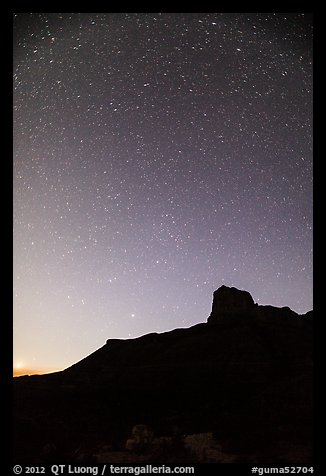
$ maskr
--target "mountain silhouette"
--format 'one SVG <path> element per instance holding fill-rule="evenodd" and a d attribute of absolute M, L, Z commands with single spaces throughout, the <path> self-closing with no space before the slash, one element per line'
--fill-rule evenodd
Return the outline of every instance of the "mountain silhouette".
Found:
<path fill-rule="evenodd" d="M 64 371 L 46 375 L 14 378 L 14 461 L 33 463 L 81 460 L 123 463 L 127 461 L 172 462 L 216 462 L 295 463 L 308 464 L 312 462 L 312 366 L 313 312 L 299 315 L 287 307 L 280 308 L 256 304 L 249 292 L 222 285 L 213 295 L 212 310 L 207 322 L 162 333 L 152 333 L 133 339 L 109 339 L 104 346 Z"/>

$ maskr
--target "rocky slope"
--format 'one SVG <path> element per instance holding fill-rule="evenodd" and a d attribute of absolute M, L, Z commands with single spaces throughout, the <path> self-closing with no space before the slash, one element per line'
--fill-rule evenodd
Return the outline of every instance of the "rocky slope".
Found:
<path fill-rule="evenodd" d="M 214 292 L 212 311 L 206 323 L 159 334 L 153 333 L 134 339 L 111 339 L 99 350 L 62 372 L 47 375 L 16 378 L 14 384 L 14 450 L 17 461 L 35 462 L 55 459 L 71 461 L 77 451 L 84 451 L 86 459 L 102 452 L 104 447 L 110 449 L 108 458 L 112 461 L 115 455 L 122 460 L 153 461 L 163 458 L 163 462 L 190 461 L 223 462 L 223 456 L 233 455 L 233 461 L 255 461 L 264 464 L 279 462 L 310 463 L 312 456 L 312 349 L 313 323 L 312 312 L 300 316 L 290 309 L 256 305 L 248 292 L 223 286 Z M 126 443 L 136 425 L 144 425 L 156 438 L 156 451 L 153 443 L 132 452 L 126 450 Z M 206 439 L 192 436 L 211 434 L 211 448 L 199 456 L 195 449 L 187 450 L 185 442 Z M 170 438 L 171 446 L 164 456 L 157 442 L 163 437 Z"/>

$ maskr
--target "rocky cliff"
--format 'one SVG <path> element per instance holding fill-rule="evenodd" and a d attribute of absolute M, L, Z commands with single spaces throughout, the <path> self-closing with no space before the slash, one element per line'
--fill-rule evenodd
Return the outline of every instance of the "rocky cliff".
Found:
<path fill-rule="evenodd" d="M 69 458 L 76 447 L 94 448 L 109 444 L 116 451 L 122 450 L 134 425 L 147 425 L 157 437 L 172 437 L 177 427 L 181 435 L 212 434 L 222 453 L 232 453 L 239 462 L 250 460 L 264 464 L 287 461 L 308 463 L 311 459 L 312 444 L 312 313 L 301 316 L 287 308 L 276 308 L 272 306 L 258 306 L 248 292 L 223 286 L 214 292 L 212 311 L 207 321 L 186 329 L 179 329 L 159 334 L 153 333 L 134 339 L 111 339 L 99 350 L 62 372 L 47 375 L 16 378 L 14 384 L 15 454 L 19 461 L 35 462 L 42 457 L 46 445 L 54 446 L 61 459 Z M 185 457 L 179 446 L 175 456 Z"/>

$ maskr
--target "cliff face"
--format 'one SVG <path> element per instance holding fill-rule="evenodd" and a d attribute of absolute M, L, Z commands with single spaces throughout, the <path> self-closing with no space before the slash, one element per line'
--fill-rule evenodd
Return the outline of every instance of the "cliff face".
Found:
<path fill-rule="evenodd" d="M 236 288 L 223 285 L 213 293 L 213 299 L 212 310 L 207 322 L 210 324 L 215 324 L 224 318 L 229 318 L 236 317 L 245 319 L 254 318 L 263 321 L 268 320 L 272 325 L 274 320 L 275 321 L 282 319 L 285 326 L 289 324 L 289 319 L 293 319 L 292 324 L 299 325 L 303 320 L 303 316 L 299 315 L 288 307 L 287 306 L 280 308 L 268 305 L 259 305 L 255 303 L 250 293 Z M 309 311 L 305 316 L 306 319 L 312 319 L 313 315 L 313 311 Z"/>
<path fill-rule="evenodd" d="M 311 454 L 312 424 L 312 312 L 300 317 L 288 308 L 277 308 L 270 306 L 257 306 L 248 292 L 222 286 L 214 293 L 212 310 L 207 323 L 201 323 L 187 329 L 178 329 L 160 334 L 153 333 L 134 339 L 112 339 L 94 353 L 62 372 L 41 376 L 16 378 L 14 387 L 15 453 L 19 461 L 35 462 L 48 442 L 71 452 L 79 445 L 97 445 L 105 441 L 118 448 L 123 446 L 134 425 L 141 424 L 149 425 L 156 435 L 171 435 L 177 426 L 184 435 L 211 432 L 224 450 L 235 453 L 240 462 L 251 454 L 256 461 L 265 464 L 281 460 L 286 447 L 303 448 L 307 464 Z"/>
<path fill-rule="evenodd" d="M 228 287 L 223 285 L 213 293 L 213 301 L 212 310 L 207 322 L 210 323 L 214 323 L 218 319 L 224 316 L 238 315 L 242 315 L 247 317 L 255 314 L 257 305 L 256 306 L 250 293 L 233 287 Z"/>

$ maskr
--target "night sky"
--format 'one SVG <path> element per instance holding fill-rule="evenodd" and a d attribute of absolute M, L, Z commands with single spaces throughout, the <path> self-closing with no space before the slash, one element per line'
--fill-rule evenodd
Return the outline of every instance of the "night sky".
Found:
<path fill-rule="evenodd" d="M 66 368 L 103 345 L 108 338 L 128 338 L 205 322 L 210 312 L 213 291 L 223 284 L 247 290 L 260 305 L 288 306 L 300 314 L 312 308 L 312 15 L 299 13 L 18 13 L 14 15 L 13 99 L 14 127 L 13 149 L 14 263 L 14 366 L 42 370 Z"/>

